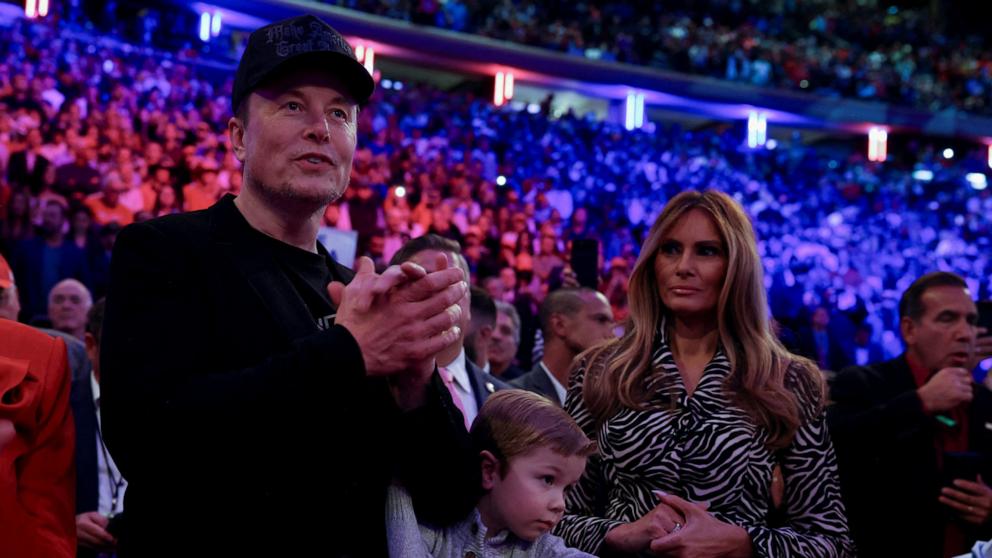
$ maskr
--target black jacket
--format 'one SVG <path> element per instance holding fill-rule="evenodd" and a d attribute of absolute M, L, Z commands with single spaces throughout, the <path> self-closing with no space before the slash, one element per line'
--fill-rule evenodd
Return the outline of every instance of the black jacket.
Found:
<path fill-rule="evenodd" d="M 157 219 L 123 229 L 115 246 L 102 344 L 101 404 L 106 442 L 129 485 L 125 499 L 128 521 L 120 539 L 122 556 L 275 556 L 317 551 L 322 556 L 385 556 L 384 507 L 386 486 L 394 477 L 405 481 L 426 519 L 440 522 L 463 517 L 473 507 L 461 485 L 474 484 L 479 473 L 461 417 L 436 373 L 427 406 L 402 414 L 394 404 L 385 379 L 368 379 L 359 347 L 349 332 L 339 325 L 322 332 L 285 271 L 249 236 L 255 234 L 228 196 L 207 210 Z M 350 281 L 351 271 L 335 263 L 335 276 Z"/>
<path fill-rule="evenodd" d="M 924 413 L 909 365 L 904 356 L 866 367 L 849 367 L 838 373 L 831 386 L 832 403 L 828 409 L 829 426 L 838 457 L 842 490 L 850 525 L 860 557 L 890 556 L 939 557 L 943 554 L 944 526 L 949 513 L 938 501 L 939 490 L 946 485 L 939 470 L 935 439 L 939 428 L 945 428 L 934 417 Z M 975 384 L 975 397 L 969 407 L 969 449 L 992 458 L 992 394 L 983 386 Z M 968 529 L 971 542 L 992 538 L 992 531 L 987 526 L 982 529 Z M 992 482 L 992 470 L 982 474 L 986 482 Z"/>

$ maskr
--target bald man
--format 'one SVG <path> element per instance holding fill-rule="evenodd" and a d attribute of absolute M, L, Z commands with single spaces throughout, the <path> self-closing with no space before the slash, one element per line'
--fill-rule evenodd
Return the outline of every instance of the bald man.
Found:
<path fill-rule="evenodd" d="M 511 382 L 513 386 L 535 392 L 545 396 L 562 406 L 564 402 L 572 363 L 576 356 L 592 346 L 615 337 L 614 328 L 615 324 L 612 309 L 606 297 L 600 292 L 587 288 L 567 288 L 552 292 L 543 302 L 539 312 L 539 317 L 544 339 L 544 353 L 541 361 L 529 372 Z"/>
<path fill-rule="evenodd" d="M 92 297 L 88 289 L 80 282 L 74 279 L 65 279 L 55 285 L 48 295 L 48 316 L 54 329 L 68 334 L 81 341 L 85 340 L 85 330 L 88 313 L 93 304 Z"/>

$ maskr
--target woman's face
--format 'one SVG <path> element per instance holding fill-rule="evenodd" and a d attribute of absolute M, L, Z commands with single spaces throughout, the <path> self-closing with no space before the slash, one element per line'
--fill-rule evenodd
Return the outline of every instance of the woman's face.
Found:
<path fill-rule="evenodd" d="M 727 262 L 726 248 L 713 221 L 707 213 L 699 209 L 693 209 L 681 217 L 661 239 L 660 247 L 655 257 L 654 266 L 660 297 L 664 305 L 676 316 L 681 318 L 702 317 L 709 319 L 716 319 L 719 296 L 726 276 Z"/>

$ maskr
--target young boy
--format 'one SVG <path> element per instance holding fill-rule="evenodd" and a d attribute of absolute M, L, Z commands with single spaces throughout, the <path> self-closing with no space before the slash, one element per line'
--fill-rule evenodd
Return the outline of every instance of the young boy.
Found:
<path fill-rule="evenodd" d="M 585 558 L 592 555 L 566 547 L 561 539 L 549 533 L 565 512 L 565 491 L 576 483 L 584 471 L 587 457 L 595 451 L 595 444 L 588 439 L 570 416 L 549 400 L 532 392 L 514 389 L 498 391 L 486 400 L 472 426 L 471 433 L 473 442 L 480 453 L 483 492 L 474 511 L 463 521 L 444 529 L 418 523 L 410 499 L 403 488 L 392 486 L 387 504 L 387 527 L 390 555 L 394 557 L 460 558 L 467 556 L 510 558 L 539 557 Z"/>

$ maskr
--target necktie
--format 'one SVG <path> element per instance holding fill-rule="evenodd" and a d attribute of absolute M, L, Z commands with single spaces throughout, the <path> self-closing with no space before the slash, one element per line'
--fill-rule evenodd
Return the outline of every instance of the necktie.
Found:
<path fill-rule="evenodd" d="M 463 418 L 467 430 L 470 428 L 462 401 L 454 383 L 452 373 L 445 367 L 439 367 L 439 373 L 452 398 L 454 404 L 461 414 Z"/>

